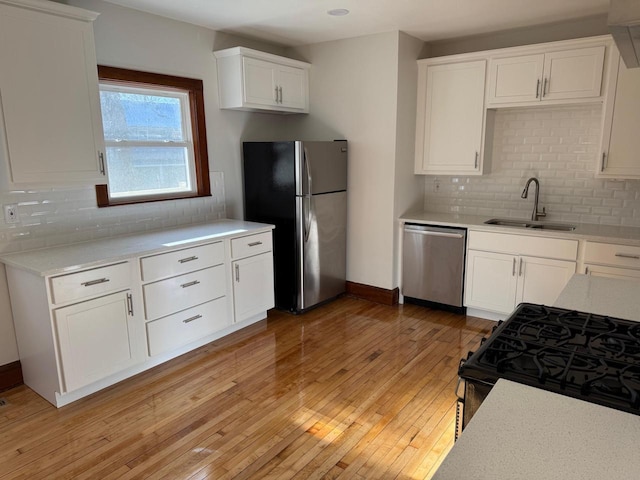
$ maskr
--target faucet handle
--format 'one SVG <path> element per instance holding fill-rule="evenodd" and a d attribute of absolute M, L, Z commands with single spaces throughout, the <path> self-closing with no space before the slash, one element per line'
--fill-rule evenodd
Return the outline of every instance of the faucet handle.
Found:
<path fill-rule="evenodd" d="M 542 212 L 538 212 L 537 215 L 539 217 L 546 217 L 547 213 L 546 215 L 546 207 L 543 207 L 542 210 Z"/>

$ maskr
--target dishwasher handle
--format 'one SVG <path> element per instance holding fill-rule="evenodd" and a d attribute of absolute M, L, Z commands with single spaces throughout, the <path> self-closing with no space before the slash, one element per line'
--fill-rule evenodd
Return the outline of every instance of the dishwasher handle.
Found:
<path fill-rule="evenodd" d="M 416 228 L 411 226 L 405 226 L 404 231 L 408 233 L 428 236 L 432 236 L 452 238 L 460 239 L 464 238 L 464 235 L 459 233 L 452 233 L 437 231 L 429 230 L 425 230 L 419 227 Z"/>

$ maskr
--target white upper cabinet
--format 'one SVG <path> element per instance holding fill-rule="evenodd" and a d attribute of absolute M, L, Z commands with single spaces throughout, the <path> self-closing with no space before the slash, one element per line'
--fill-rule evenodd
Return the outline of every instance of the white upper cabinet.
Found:
<path fill-rule="evenodd" d="M 432 64 L 428 61 L 419 63 L 418 105 L 417 110 L 415 174 L 454 174 L 477 175 L 482 173 L 484 127 L 485 113 L 484 102 L 486 67 L 486 59 L 444 64 Z"/>
<path fill-rule="evenodd" d="M 490 61 L 490 75 L 487 100 L 488 106 L 497 106 L 505 104 L 536 102 L 546 102 L 558 100 L 597 98 L 601 96 L 605 51 L 605 45 L 561 50 L 525 55 L 497 56 Z"/>
<path fill-rule="evenodd" d="M 610 98 L 605 113 L 602 144 L 602 152 L 598 159 L 597 175 L 606 178 L 640 178 L 640 72 L 640 68 L 627 69 L 623 62 L 618 60 L 617 78 L 613 79 L 612 83 L 615 89 L 610 94 Z"/>
<path fill-rule="evenodd" d="M 92 21 L 97 17 L 95 13 L 48 1 L 30 0 L 0 0 L 0 131 L 4 131 L 11 179 L 14 184 L 51 184 L 104 182 L 102 156 L 104 148 Z"/>
<path fill-rule="evenodd" d="M 308 113 L 308 73 L 310 64 L 241 47 L 214 52 L 217 60 L 218 86 L 220 108 L 250 111 L 269 111 L 281 113 Z"/>

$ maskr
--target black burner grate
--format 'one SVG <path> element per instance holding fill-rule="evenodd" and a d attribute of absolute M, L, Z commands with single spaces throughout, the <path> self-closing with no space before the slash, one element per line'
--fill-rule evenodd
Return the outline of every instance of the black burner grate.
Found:
<path fill-rule="evenodd" d="M 501 323 L 483 345 L 461 365 L 459 375 L 468 380 L 475 380 L 494 385 L 498 377 L 572 396 L 596 403 L 640 414 L 640 323 L 570 310 L 522 303 L 508 319 Z"/>

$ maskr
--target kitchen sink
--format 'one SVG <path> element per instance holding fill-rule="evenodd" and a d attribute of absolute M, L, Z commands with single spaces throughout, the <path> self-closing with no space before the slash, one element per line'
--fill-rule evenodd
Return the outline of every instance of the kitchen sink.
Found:
<path fill-rule="evenodd" d="M 485 221 L 484 223 L 490 225 L 506 226 L 510 227 L 525 228 L 560 231 L 573 231 L 576 227 L 575 225 L 560 223 L 545 222 L 517 219 L 507 219 L 496 218 Z"/>

